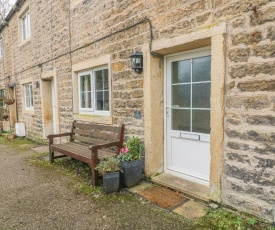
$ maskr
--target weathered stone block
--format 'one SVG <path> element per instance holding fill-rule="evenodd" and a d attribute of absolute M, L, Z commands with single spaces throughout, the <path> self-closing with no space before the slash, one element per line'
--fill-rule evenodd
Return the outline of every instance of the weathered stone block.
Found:
<path fill-rule="evenodd" d="M 264 116 L 256 115 L 252 115 L 254 116 L 249 116 L 246 118 L 246 122 L 249 124 L 254 125 L 262 125 L 271 126 L 275 126 L 275 117 L 270 115 L 262 115 Z"/>
<path fill-rule="evenodd" d="M 269 81 L 264 81 L 250 82 L 240 83 L 236 86 L 242 91 L 248 91 L 252 92 L 259 91 L 275 91 L 275 80 L 271 80 Z"/>
<path fill-rule="evenodd" d="M 260 42 L 262 39 L 262 32 L 260 31 L 255 31 L 249 34 L 245 32 L 242 32 L 236 35 L 232 36 L 232 43 L 233 45 L 244 44 L 249 45 L 247 44 L 252 44 Z"/>
<path fill-rule="evenodd" d="M 267 22 L 271 22 L 275 20 L 275 6 L 270 6 L 272 7 L 268 7 L 262 10 L 258 11 L 254 13 L 250 16 L 251 22 L 249 23 L 253 26 L 259 25 L 263 24 Z"/>
<path fill-rule="evenodd" d="M 245 17 L 241 17 L 239 18 L 238 18 L 232 21 L 231 24 L 233 28 L 236 28 L 243 27 L 245 23 Z"/>
<path fill-rule="evenodd" d="M 246 97 L 238 96 L 234 96 L 232 97 L 228 97 L 226 101 L 226 106 L 229 108 L 240 108 L 244 107 L 246 109 L 252 109 L 259 110 L 261 109 L 270 107 L 270 102 L 267 97 L 268 96 L 260 96 Z"/>
<path fill-rule="evenodd" d="M 274 41 L 275 39 L 275 27 L 273 26 L 269 26 L 267 29 L 267 39 L 271 39 L 269 40 Z"/>
<path fill-rule="evenodd" d="M 244 48 L 246 49 L 234 49 L 229 51 L 229 59 L 234 62 L 247 62 L 249 58 L 250 54 L 250 49 L 248 48 Z"/>
<path fill-rule="evenodd" d="M 249 145 L 247 144 L 235 142 L 228 142 L 227 145 L 229 148 L 237 150 L 241 150 L 245 151 L 249 149 Z"/>
<path fill-rule="evenodd" d="M 271 44 L 269 44 L 255 47 L 254 50 L 254 54 L 255 56 L 259 56 L 266 59 L 271 57 L 272 55 L 275 51 L 275 43 Z"/>
<path fill-rule="evenodd" d="M 211 24 L 212 22 L 212 13 L 210 12 L 206 12 L 208 13 L 205 13 L 197 17 L 196 18 L 197 26 L 200 26 L 204 24 Z"/>
<path fill-rule="evenodd" d="M 231 68 L 229 72 L 231 78 L 242 78 L 246 76 L 253 76 L 253 77 L 261 73 L 264 74 L 274 75 L 275 73 L 275 62 L 270 62 L 268 63 L 253 63 L 244 65 L 240 65 L 232 67 Z"/>
<path fill-rule="evenodd" d="M 235 153 L 227 153 L 227 156 L 230 161 L 233 161 L 243 163 L 250 163 L 249 159 L 250 158 L 246 155 Z"/>
<path fill-rule="evenodd" d="M 113 63 L 112 66 L 112 71 L 116 72 L 121 71 L 127 69 L 127 63 L 125 62 L 116 62 L 118 63 Z"/>

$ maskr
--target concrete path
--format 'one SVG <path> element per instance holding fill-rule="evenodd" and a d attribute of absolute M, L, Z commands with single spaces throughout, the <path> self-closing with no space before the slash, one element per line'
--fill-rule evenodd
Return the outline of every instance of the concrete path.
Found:
<path fill-rule="evenodd" d="M 184 229 L 188 226 L 185 219 L 178 215 L 166 212 L 151 205 L 147 202 L 127 193 L 123 193 L 106 200 L 106 196 L 94 197 L 87 196 L 79 191 L 73 184 L 72 178 L 54 168 L 48 167 L 40 167 L 36 166 L 30 162 L 30 158 L 33 156 L 34 152 L 30 150 L 23 150 L 19 148 L 0 144 L 0 229 L 25 229 L 29 230 L 34 229 L 63 229 L 74 229 L 78 230 L 87 229 Z"/>

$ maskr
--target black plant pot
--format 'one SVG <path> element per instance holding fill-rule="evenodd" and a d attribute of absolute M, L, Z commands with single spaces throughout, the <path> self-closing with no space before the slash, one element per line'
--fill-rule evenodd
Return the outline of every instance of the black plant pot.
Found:
<path fill-rule="evenodd" d="M 122 162 L 122 166 L 121 181 L 122 185 L 129 188 L 135 185 L 141 180 L 142 176 L 142 167 L 143 163 L 142 159 L 140 159 L 136 160 L 127 162 Z"/>
<path fill-rule="evenodd" d="M 120 184 L 120 173 L 118 172 L 113 172 L 115 173 L 111 173 L 105 174 L 103 176 L 103 186 L 104 190 L 106 193 L 110 193 L 117 192 L 119 188 Z"/>

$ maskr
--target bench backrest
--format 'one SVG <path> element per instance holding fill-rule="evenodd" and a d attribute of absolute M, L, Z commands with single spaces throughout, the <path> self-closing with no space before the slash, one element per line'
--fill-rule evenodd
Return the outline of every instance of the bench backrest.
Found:
<path fill-rule="evenodd" d="M 116 126 L 112 126 L 102 125 L 90 123 L 82 123 L 75 121 L 74 121 L 72 125 L 72 129 L 71 131 L 73 134 L 71 140 L 72 141 L 80 142 L 85 144 L 94 145 L 104 144 L 119 141 L 119 145 L 120 149 L 123 145 L 124 129 L 124 125 Z"/>

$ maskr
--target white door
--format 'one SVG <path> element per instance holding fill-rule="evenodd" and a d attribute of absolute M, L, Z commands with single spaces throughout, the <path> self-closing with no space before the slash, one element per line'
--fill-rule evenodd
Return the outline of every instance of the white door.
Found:
<path fill-rule="evenodd" d="M 55 95 L 54 84 L 54 80 L 52 80 L 51 83 L 52 99 L 52 106 L 53 122 L 53 131 L 55 135 L 57 133 L 56 120 L 56 115 L 57 117 L 56 110 L 56 104 Z"/>
<path fill-rule="evenodd" d="M 210 71 L 211 73 L 211 57 L 209 48 L 205 48 L 166 57 L 165 81 L 166 87 L 166 119 L 166 149 L 165 172 L 205 185 L 209 185 L 210 167 L 210 102 L 211 80 Z"/>

